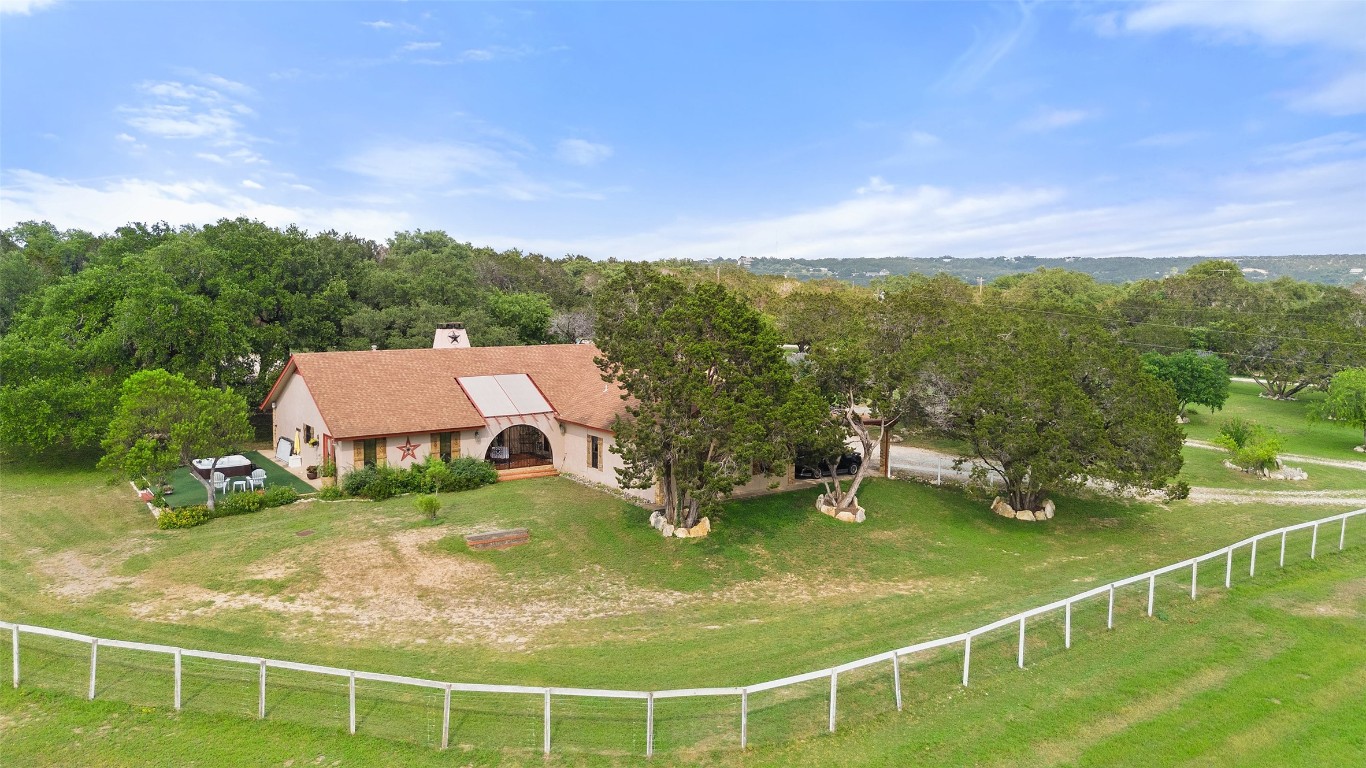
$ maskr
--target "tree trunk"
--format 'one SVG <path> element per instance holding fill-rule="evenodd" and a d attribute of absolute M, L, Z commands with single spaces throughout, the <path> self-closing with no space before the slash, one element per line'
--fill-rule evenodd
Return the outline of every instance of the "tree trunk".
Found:
<path fill-rule="evenodd" d="M 890 455 L 891 439 L 891 428 L 897 421 L 897 419 L 888 420 L 884 417 L 880 434 L 879 447 L 881 460 L 883 467 L 883 477 L 889 479 L 892 477 L 891 459 Z"/>
<path fill-rule="evenodd" d="M 862 423 L 854 409 L 851 397 L 851 405 L 846 409 L 845 416 L 848 423 L 858 437 L 862 448 L 864 460 L 859 465 L 853 476 L 847 493 L 841 493 L 837 476 L 838 462 L 832 469 L 832 477 L 835 481 L 834 486 L 839 497 L 836 505 L 838 510 L 848 510 L 854 507 L 856 500 L 856 494 L 866 474 L 866 462 L 872 451 L 872 442 L 866 426 Z M 889 463 L 884 456 L 884 465 Z"/>
<path fill-rule="evenodd" d="M 209 473 L 209 482 L 207 507 L 211 514 L 216 508 L 216 490 L 214 487 L 213 475 L 214 475 L 219 457 L 215 456 L 211 463 Z"/>

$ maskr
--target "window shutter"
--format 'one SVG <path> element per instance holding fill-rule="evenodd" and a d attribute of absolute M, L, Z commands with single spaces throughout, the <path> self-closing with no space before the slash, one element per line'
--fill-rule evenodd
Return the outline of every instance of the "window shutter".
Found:
<path fill-rule="evenodd" d="M 376 465 L 382 467 L 387 465 L 387 438 L 378 438 L 376 441 Z"/>
<path fill-rule="evenodd" d="M 364 441 L 360 440 L 353 440 L 353 469 L 360 469 L 364 467 Z"/>
<path fill-rule="evenodd" d="M 452 432 L 451 435 L 452 446 L 451 448 L 452 458 L 459 458 L 463 456 L 463 452 L 461 442 L 461 432 Z"/>
<path fill-rule="evenodd" d="M 434 456 L 439 459 L 441 456 L 441 450 L 440 433 L 430 433 L 429 452 L 429 456 Z"/>
<path fill-rule="evenodd" d="M 592 467 L 592 437 L 590 434 L 586 441 L 586 462 L 587 466 Z"/>

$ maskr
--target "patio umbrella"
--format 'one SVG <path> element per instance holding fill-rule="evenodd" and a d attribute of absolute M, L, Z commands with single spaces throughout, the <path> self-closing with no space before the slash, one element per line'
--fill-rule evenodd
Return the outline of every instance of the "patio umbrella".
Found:
<path fill-rule="evenodd" d="M 293 443 L 293 454 L 297 455 L 301 455 L 301 431 L 297 428 Z"/>

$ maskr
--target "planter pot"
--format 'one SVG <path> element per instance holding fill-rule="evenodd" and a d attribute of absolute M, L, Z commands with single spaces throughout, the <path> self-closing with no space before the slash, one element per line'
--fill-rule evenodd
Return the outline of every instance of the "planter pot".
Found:
<path fill-rule="evenodd" d="M 306 475 L 308 479 L 313 480 L 318 478 L 318 470 L 317 466 L 310 466 L 306 468 Z"/>
<path fill-rule="evenodd" d="M 321 483 L 322 487 L 332 487 L 336 485 L 336 478 L 333 476 L 325 476 L 321 478 Z"/>

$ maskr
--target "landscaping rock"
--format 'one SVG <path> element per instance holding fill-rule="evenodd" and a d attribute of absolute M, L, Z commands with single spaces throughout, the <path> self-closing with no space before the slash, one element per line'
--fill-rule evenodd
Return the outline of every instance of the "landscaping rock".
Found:
<path fill-rule="evenodd" d="M 657 530 L 662 530 L 665 518 L 662 512 L 656 511 L 651 514 L 649 521 L 651 526 Z"/>
<path fill-rule="evenodd" d="M 1036 517 L 1034 512 L 1029 510 L 1020 510 L 1015 513 L 1015 518 L 1019 520 L 1030 521 L 1036 521 Z"/>
<path fill-rule="evenodd" d="M 688 535 L 690 538 L 697 537 L 705 537 L 711 530 L 710 522 L 708 517 L 703 517 L 698 524 L 688 530 Z"/>
<path fill-rule="evenodd" d="M 855 515 L 855 522 L 860 523 L 865 522 L 866 518 L 865 510 L 861 507 L 857 507 Z"/>
<path fill-rule="evenodd" d="M 838 512 L 835 516 L 836 519 L 845 522 L 856 522 L 856 518 L 854 514 L 846 510 Z"/>
<path fill-rule="evenodd" d="M 674 535 L 675 530 L 674 526 L 664 521 L 660 529 L 664 537 L 670 537 Z"/>
<path fill-rule="evenodd" d="M 1046 499 L 1043 504 L 1042 510 L 1039 510 L 1043 513 L 1044 519 L 1049 520 L 1053 519 L 1055 512 L 1055 503 L 1050 499 Z M 1036 518 L 1039 516 L 1036 512 Z"/>
<path fill-rule="evenodd" d="M 674 536 L 678 538 L 688 538 L 689 534 L 688 529 L 680 527 L 674 530 Z"/>
<path fill-rule="evenodd" d="M 991 507 L 991 511 L 1003 517 L 1011 518 L 1015 518 L 1015 512 L 1011 506 L 998 496 L 994 498 Z"/>

